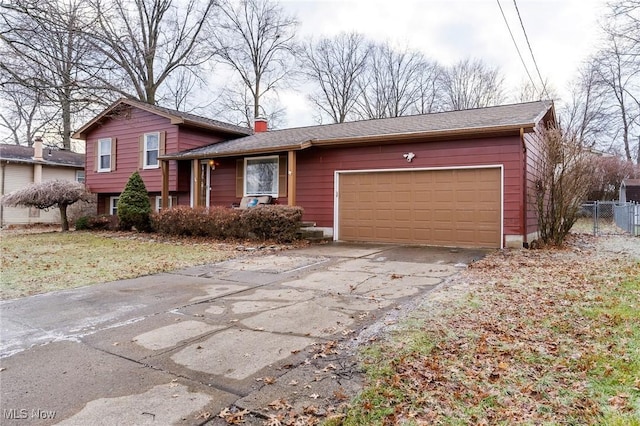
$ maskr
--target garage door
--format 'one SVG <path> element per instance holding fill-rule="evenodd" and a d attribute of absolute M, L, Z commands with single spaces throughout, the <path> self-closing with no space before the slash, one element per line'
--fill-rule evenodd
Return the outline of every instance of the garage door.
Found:
<path fill-rule="evenodd" d="M 501 247 L 501 168 L 468 169 L 339 173 L 338 212 L 338 239 L 345 241 L 364 241 L 468 247 Z"/>

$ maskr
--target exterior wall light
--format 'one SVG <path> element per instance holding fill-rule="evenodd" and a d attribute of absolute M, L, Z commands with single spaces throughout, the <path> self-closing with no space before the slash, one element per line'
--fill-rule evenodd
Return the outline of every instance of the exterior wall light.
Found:
<path fill-rule="evenodd" d="M 407 161 L 407 162 L 411 163 L 412 161 L 416 156 L 413 152 L 411 152 L 403 154 L 403 156 Z"/>

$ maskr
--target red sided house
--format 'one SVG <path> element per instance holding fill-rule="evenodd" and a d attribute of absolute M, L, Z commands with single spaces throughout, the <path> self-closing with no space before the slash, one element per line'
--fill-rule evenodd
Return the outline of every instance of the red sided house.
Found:
<path fill-rule="evenodd" d="M 304 208 L 304 221 L 313 222 L 336 240 L 470 247 L 521 247 L 537 237 L 537 222 L 531 199 L 534 187 L 538 156 L 538 135 L 541 127 L 556 124 L 553 104 L 545 101 L 449 112 L 268 131 L 264 122 L 257 122 L 256 132 L 218 122 L 210 128 L 192 129 L 175 119 L 180 113 L 128 101 L 120 101 L 77 133 L 87 141 L 87 183 L 91 191 L 99 193 L 101 200 L 117 196 L 134 170 L 140 170 L 151 195 L 163 195 L 157 205 L 229 206 L 247 196 L 269 195 L 279 204 L 299 205 Z M 158 153 L 159 163 L 152 173 L 144 168 L 147 156 L 146 133 L 166 131 L 165 151 Z M 111 158 L 116 170 L 92 166 L 107 149 L 96 148 L 104 138 L 117 139 L 117 150 Z M 116 109 L 124 109 L 124 115 L 108 113 Z M 109 204 L 102 204 L 102 212 L 107 212 Z M 183 142 L 183 129 L 189 129 Z"/>
<path fill-rule="evenodd" d="M 116 206 L 119 195 L 124 188 L 131 174 L 138 170 L 150 195 L 151 206 L 158 210 L 161 206 L 161 196 L 163 188 L 163 171 L 166 177 L 165 187 L 169 205 L 190 205 L 203 204 L 193 198 L 195 189 L 191 185 L 192 177 L 191 162 L 162 162 L 157 158 L 167 153 L 173 153 L 204 146 L 252 134 L 250 129 L 127 99 L 120 99 L 76 132 L 73 137 L 85 141 L 86 187 L 92 192 L 97 194 L 98 214 L 116 214 Z"/>

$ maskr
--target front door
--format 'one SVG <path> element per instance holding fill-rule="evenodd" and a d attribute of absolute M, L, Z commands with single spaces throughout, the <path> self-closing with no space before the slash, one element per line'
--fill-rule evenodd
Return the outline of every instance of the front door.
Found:
<path fill-rule="evenodd" d="M 210 207 L 210 193 L 211 187 L 210 183 L 211 175 L 211 168 L 207 159 L 200 161 L 199 173 L 199 177 L 198 182 L 199 182 L 197 206 Z"/>

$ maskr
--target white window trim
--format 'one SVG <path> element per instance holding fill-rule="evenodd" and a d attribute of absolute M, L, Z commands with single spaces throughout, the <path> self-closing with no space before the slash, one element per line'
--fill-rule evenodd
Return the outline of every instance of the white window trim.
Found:
<path fill-rule="evenodd" d="M 278 198 L 279 193 L 279 178 L 280 158 L 277 154 L 273 156 L 249 157 L 244 157 L 243 183 L 243 196 L 265 195 L 269 195 L 275 198 Z M 247 164 L 249 161 L 256 160 L 267 160 L 269 159 L 275 159 L 277 164 L 275 176 L 275 193 L 266 194 L 262 194 L 248 193 L 247 188 L 248 183 L 247 174 L 248 169 Z"/>
<path fill-rule="evenodd" d="M 156 196 L 155 201 L 155 210 L 156 212 L 160 212 L 162 208 L 162 196 Z M 168 198 L 168 208 L 174 207 L 173 206 L 173 198 L 174 197 L 170 196 Z"/>
<path fill-rule="evenodd" d="M 149 151 L 147 147 L 147 137 L 151 135 L 156 135 L 157 139 L 157 145 L 158 157 L 160 154 L 160 132 L 150 132 L 144 134 L 143 139 L 143 169 L 158 169 L 160 164 L 158 160 L 156 164 L 150 165 L 148 163 L 148 153 Z"/>
<path fill-rule="evenodd" d="M 86 175 L 84 170 L 76 170 L 75 174 L 75 178 L 76 182 L 85 184 L 86 179 Z M 80 176 L 82 177 L 80 180 Z"/>
<path fill-rule="evenodd" d="M 98 139 L 97 148 L 98 153 L 97 158 L 97 172 L 110 172 L 112 169 L 112 146 L 113 142 L 112 138 L 102 138 Z M 101 168 L 102 164 L 101 157 L 109 155 L 109 167 Z M 103 153 L 101 149 L 103 141 L 109 141 L 109 149 L 107 153 Z"/>
<path fill-rule="evenodd" d="M 114 215 L 114 201 L 116 205 L 116 210 L 117 208 L 117 202 L 119 198 L 119 194 L 118 196 L 111 196 L 109 199 L 109 213 L 110 215 Z"/>

